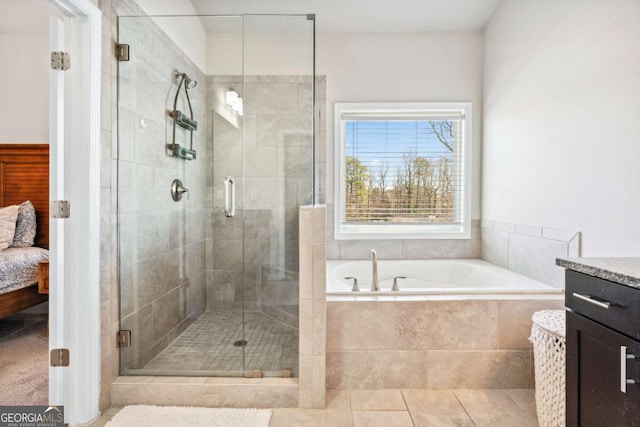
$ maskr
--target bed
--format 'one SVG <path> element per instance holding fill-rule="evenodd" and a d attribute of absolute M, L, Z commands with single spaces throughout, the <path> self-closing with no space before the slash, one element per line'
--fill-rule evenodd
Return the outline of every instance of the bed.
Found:
<path fill-rule="evenodd" d="M 38 292 L 38 273 L 44 271 L 43 267 L 48 259 L 49 233 L 49 146 L 45 144 L 0 144 L 0 207 L 18 205 L 29 199 L 35 208 L 37 225 L 34 247 L 24 248 L 9 248 L 0 252 L 0 318 L 20 311 L 48 300 L 48 294 Z"/>

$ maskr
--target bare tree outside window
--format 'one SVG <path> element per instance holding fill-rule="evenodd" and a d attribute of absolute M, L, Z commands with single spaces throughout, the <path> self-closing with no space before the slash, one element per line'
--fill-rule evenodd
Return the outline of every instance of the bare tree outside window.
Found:
<path fill-rule="evenodd" d="M 460 122 L 444 120 L 420 121 L 348 121 L 350 156 L 346 157 L 346 175 L 345 179 L 346 193 L 346 222 L 415 223 L 449 223 L 457 221 L 456 196 L 456 184 L 460 166 L 456 156 L 456 144 L 460 144 Z"/>

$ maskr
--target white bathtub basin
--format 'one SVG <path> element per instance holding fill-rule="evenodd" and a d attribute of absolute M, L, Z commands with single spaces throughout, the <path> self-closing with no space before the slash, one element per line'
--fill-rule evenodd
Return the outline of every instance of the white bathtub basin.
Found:
<path fill-rule="evenodd" d="M 378 274 L 381 291 L 371 293 L 372 267 L 372 260 L 327 261 L 327 295 L 347 295 L 351 296 L 362 295 L 423 295 L 458 294 L 562 294 L 563 290 L 542 283 L 494 265 L 482 260 L 472 259 L 462 259 L 458 260 L 378 260 Z M 352 280 L 345 280 L 349 276 L 358 278 L 360 292 L 351 292 Z M 395 292 L 390 291 L 395 276 L 405 276 L 408 278 L 397 280 L 401 291 Z"/>

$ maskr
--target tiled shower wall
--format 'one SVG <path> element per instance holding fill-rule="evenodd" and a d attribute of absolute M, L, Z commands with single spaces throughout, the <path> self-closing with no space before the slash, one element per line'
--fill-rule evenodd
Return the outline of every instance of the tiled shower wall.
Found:
<path fill-rule="evenodd" d="M 122 350 L 121 370 L 140 369 L 179 335 L 205 308 L 205 273 L 204 202 L 207 159 L 205 147 L 206 123 L 205 76 L 193 63 L 185 60 L 183 54 L 149 18 L 120 18 L 120 42 L 131 45 L 131 61 L 119 63 L 120 80 L 118 117 L 119 123 L 118 170 L 119 178 L 118 199 L 120 246 L 120 292 L 121 328 L 132 331 L 132 346 Z M 173 70 L 187 73 L 200 84 L 189 92 L 195 118 L 201 126 L 194 134 L 193 145 L 198 154 L 196 160 L 189 161 L 172 156 L 165 146 L 172 140 L 173 120 L 166 112 L 173 109 L 173 100 L 179 85 Z M 181 201 L 173 201 L 170 191 L 172 180 L 180 178 L 189 191 Z M 176 135 L 177 142 L 184 146 L 190 145 L 188 132 L 178 128 Z M 177 109 L 189 114 L 185 93 L 181 92 Z"/>
<path fill-rule="evenodd" d="M 495 221 L 482 220 L 481 225 L 482 238 L 481 247 L 481 257 L 485 260 L 499 266 L 555 287 L 564 289 L 564 268 L 556 266 L 555 261 L 557 257 L 576 257 L 580 256 L 581 233 L 578 232 L 546 227 L 515 224 Z"/>
<path fill-rule="evenodd" d="M 118 217 L 117 173 L 118 149 L 118 129 L 117 125 L 118 107 L 117 103 L 118 91 L 118 65 L 114 56 L 114 46 L 118 40 L 117 23 L 117 16 L 144 16 L 145 14 L 133 0 L 99 0 L 99 6 L 103 12 L 102 39 L 101 149 L 101 271 L 100 277 L 101 289 L 101 381 L 100 404 L 101 410 L 107 409 L 111 401 L 111 383 L 120 373 L 119 352 L 116 346 L 115 337 L 120 326 L 118 276 Z M 183 211 L 189 226 L 182 231 L 188 243 L 183 248 L 199 252 L 201 241 L 195 236 L 204 236 L 210 239 L 204 250 L 207 255 L 212 254 L 215 246 L 213 239 L 213 227 L 207 227 L 206 231 L 198 229 L 201 220 L 199 216 L 200 206 L 195 204 L 204 203 L 208 211 L 214 209 L 213 177 L 206 176 L 206 197 L 203 198 L 199 190 L 202 184 L 200 180 L 204 174 L 200 168 L 192 173 L 189 166 L 183 170 L 146 160 L 137 158 L 136 138 L 145 145 L 154 138 L 145 136 L 153 132 L 156 138 L 167 140 L 167 133 L 162 134 L 156 125 L 162 125 L 162 119 L 152 113 L 146 129 L 139 128 L 139 119 L 145 117 L 145 111 L 137 111 L 137 107 L 122 112 L 124 120 L 134 120 L 126 125 L 133 134 L 133 146 L 128 146 L 128 158 L 130 173 L 138 172 L 149 166 L 154 173 L 152 182 L 147 181 L 146 185 L 154 185 L 147 188 L 155 200 L 158 191 L 162 192 L 161 176 L 165 171 L 167 177 L 172 172 L 183 178 L 184 183 L 191 191 L 191 199 L 184 202 L 195 208 Z M 166 58 L 171 57 L 177 60 L 173 68 L 183 68 L 199 82 L 198 90 L 202 90 L 205 86 L 206 79 L 189 58 L 185 55 L 154 25 L 149 23 L 153 36 L 145 28 L 138 29 L 149 35 L 147 48 L 156 49 L 168 48 Z M 173 278 L 166 283 L 177 283 L 173 290 L 184 295 L 185 283 L 189 283 L 191 291 L 187 291 L 187 301 L 194 301 L 195 292 L 200 285 L 199 267 L 197 263 L 185 274 L 189 281 L 180 281 L 184 276 L 184 270 L 171 270 L 182 271 L 178 277 L 178 282 Z M 195 141 L 199 149 L 199 158 L 196 162 L 203 166 L 206 152 L 208 162 L 207 169 L 211 171 L 213 155 L 212 145 L 207 143 L 206 151 L 202 149 L 203 141 L 199 139 Z M 161 249 L 152 244 L 140 249 L 163 254 L 177 250 L 177 239 L 171 239 L 166 245 L 162 242 Z M 271 126 L 271 135 L 276 137 L 278 141 L 287 133 L 296 133 L 292 127 L 286 123 L 281 123 L 282 132 L 278 132 L 278 122 Z M 212 279 L 214 269 L 213 258 L 203 257 L 198 253 L 193 257 L 198 264 L 202 259 L 207 271 L 207 280 Z M 143 273 L 144 261 L 149 261 L 148 267 L 154 257 L 149 254 L 149 258 L 129 262 L 133 276 Z M 263 223 L 259 222 L 255 227 L 256 234 L 247 233 L 247 238 L 262 241 Z M 208 126 L 214 119 L 197 114 L 197 119 L 201 125 L 197 138 L 203 135 L 205 122 Z M 155 236 L 163 236 L 166 222 L 161 221 L 159 225 L 152 226 Z M 264 221 L 267 210 L 254 209 L 256 221 Z M 147 69 L 154 68 L 153 60 L 165 62 L 162 54 L 152 58 L 145 58 L 152 63 L 144 65 Z M 320 149 L 317 159 L 317 171 L 323 171 L 324 156 Z M 172 220 L 181 213 L 167 209 L 169 213 L 169 230 L 175 232 L 176 228 L 171 228 Z M 129 90 L 146 91 L 159 88 L 160 84 L 154 87 L 129 88 Z M 190 265 L 177 258 L 170 258 L 169 263 L 177 261 L 181 268 Z M 297 243 L 291 250 L 287 259 L 294 261 L 296 258 L 293 251 L 297 251 Z M 147 239 L 136 240 L 136 251 L 138 251 L 137 245 L 152 243 Z M 205 94 L 201 94 L 203 102 L 196 108 L 200 111 L 207 111 L 204 107 Z M 324 88 L 318 87 L 323 92 L 317 92 L 317 99 L 324 100 Z M 297 205 L 308 203 L 308 197 L 302 196 L 300 202 L 296 200 Z M 138 214 L 145 214 L 144 210 L 140 211 L 136 208 L 131 214 L 131 218 Z M 141 301 L 137 301 L 127 310 L 135 310 Z M 324 135 L 324 126 L 321 131 L 316 133 L 316 139 Z M 169 97 L 170 86 L 166 86 L 164 95 Z M 181 308 L 186 300 L 178 298 Z M 173 329 L 173 333 L 178 332 L 182 325 Z M 140 189 L 140 184 L 127 184 L 132 186 Z M 294 229 L 297 225 L 290 224 L 288 230 Z M 203 221 L 207 224 L 212 217 L 207 217 Z M 323 185 L 319 183 L 320 192 L 324 192 Z M 214 298 L 218 289 L 209 294 Z M 310 121 L 304 127 L 310 130 Z M 156 261 L 161 262 L 161 257 L 156 256 Z M 265 133 L 269 135 L 267 122 Z M 150 290 L 144 283 L 140 286 Z M 153 304 L 151 304 L 151 313 L 153 316 Z M 168 107 L 163 101 L 162 108 Z M 237 200 L 242 200 L 240 192 Z M 286 121 L 293 117 L 282 118 Z M 137 183 L 138 174 L 133 182 Z M 165 75 L 161 80 L 165 83 Z M 170 89 L 176 89 L 173 84 Z M 256 127 L 256 137 L 259 129 Z M 235 290 L 232 297 L 235 299 Z M 160 306 L 157 300 L 156 307 Z M 162 251 L 166 247 L 168 251 Z M 146 102 L 145 98 L 140 101 Z M 157 181 L 159 186 L 155 187 Z M 218 197 L 216 203 L 220 202 Z M 137 233 L 135 239 L 139 237 Z"/>
<path fill-rule="evenodd" d="M 299 250 L 298 225 L 298 207 L 312 203 L 312 119 L 311 115 L 312 89 L 311 76 L 238 76 L 207 76 L 208 99 L 224 99 L 224 93 L 230 89 L 236 90 L 245 101 L 245 113 L 243 118 L 238 117 L 219 101 L 210 103 L 210 133 L 213 143 L 209 158 L 210 168 L 213 172 L 207 183 L 209 217 L 207 228 L 207 286 L 208 306 L 209 310 L 225 310 L 245 304 L 245 308 L 262 310 L 285 321 L 297 324 Z M 233 219 L 224 217 L 224 178 L 232 175 L 236 186 L 236 215 Z M 242 125 L 235 126 L 244 119 L 244 148 Z M 324 85 L 324 79 L 318 79 L 316 85 Z"/>
<path fill-rule="evenodd" d="M 129 97 L 128 104 L 118 112 L 118 65 L 114 56 L 114 46 L 118 39 L 117 16 L 145 15 L 132 0 L 102 0 L 99 5 L 103 13 L 102 34 L 101 154 L 101 380 L 100 409 L 109 407 L 111 382 L 119 375 L 119 352 L 114 338 L 120 326 L 118 278 L 118 202 L 123 213 L 121 229 L 123 291 L 128 291 L 129 295 L 123 295 L 123 311 L 129 314 L 128 323 L 122 326 L 133 329 L 134 350 L 127 358 L 131 366 L 140 366 L 186 325 L 191 317 L 204 308 L 204 264 L 205 258 L 204 225 L 205 153 L 203 128 L 196 133 L 194 142 L 199 150 L 199 159 L 188 163 L 165 156 L 164 145 L 168 140 L 169 118 L 165 116 L 165 110 L 171 108 L 169 99 L 177 88 L 172 73 L 176 68 L 193 76 L 201 84 L 192 92 L 197 121 L 204 123 L 205 110 L 204 75 L 155 24 L 148 20 L 132 29 L 141 37 L 139 41 L 131 41 L 133 62 L 128 64 L 136 76 L 135 83 L 121 88 L 121 96 Z M 177 203 L 170 200 L 169 187 L 174 177 L 181 178 L 190 191 L 190 199 Z M 122 144 L 119 151 L 117 118 L 120 113 L 122 122 Z M 119 154 L 121 158 L 121 195 L 117 193 Z M 181 229 L 175 225 L 184 223 L 182 216 L 186 217 L 187 227 Z M 144 119 L 146 127 L 140 125 L 140 119 Z M 124 280 L 131 285 L 125 288 Z"/>

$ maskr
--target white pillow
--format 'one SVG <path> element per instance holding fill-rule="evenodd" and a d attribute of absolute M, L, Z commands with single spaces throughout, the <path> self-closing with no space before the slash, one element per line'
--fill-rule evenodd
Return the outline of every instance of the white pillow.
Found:
<path fill-rule="evenodd" d="M 16 224 L 19 208 L 17 205 L 12 205 L 4 208 L 0 208 L 0 251 L 5 249 L 9 247 L 13 242 L 15 232 Z"/>

